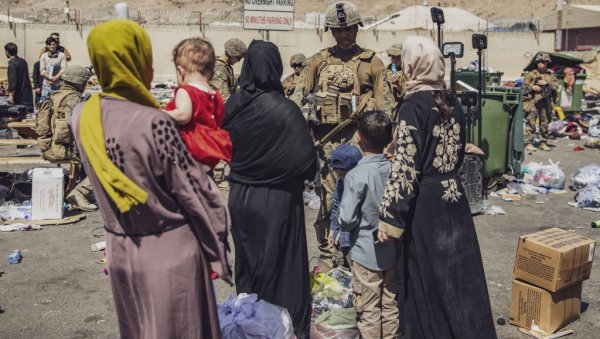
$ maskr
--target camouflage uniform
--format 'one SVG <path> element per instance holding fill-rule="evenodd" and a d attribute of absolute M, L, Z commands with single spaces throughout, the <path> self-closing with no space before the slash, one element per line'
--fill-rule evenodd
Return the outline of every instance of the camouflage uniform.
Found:
<path fill-rule="evenodd" d="M 210 84 L 212 88 L 220 93 L 225 103 L 231 95 L 237 92 L 238 86 L 237 80 L 235 77 L 232 65 L 219 58 L 216 59 L 214 70 L 214 74 Z M 245 56 L 247 49 L 246 45 L 241 40 L 233 38 L 225 42 L 224 46 L 226 55 L 230 58 L 234 58 L 241 60 Z"/>
<path fill-rule="evenodd" d="M 403 100 L 406 93 L 405 82 L 406 84 L 406 79 L 403 73 L 398 70 L 394 77 L 391 69 L 391 65 L 389 65 L 386 70 L 386 100 L 393 109 L 392 117 L 393 121 L 397 122 L 397 109 Z"/>
<path fill-rule="evenodd" d="M 392 71 L 392 64 L 389 64 L 386 70 L 386 100 L 393 109 L 393 116 L 392 114 L 393 121 L 397 121 L 397 109 L 402 101 L 406 93 L 405 85 L 406 79 L 401 69 L 397 68 L 395 76 Z M 394 44 L 386 51 L 390 57 L 396 57 L 401 55 L 401 44 Z"/>
<path fill-rule="evenodd" d="M 296 54 L 291 57 L 290 62 L 290 66 L 294 69 L 296 65 L 302 65 L 303 68 L 299 75 L 296 75 L 295 72 L 285 78 L 283 82 L 283 85 L 285 96 L 296 103 L 300 107 L 302 107 L 303 92 L 304 82 L 305 77 L 304 66 L 306 61 L 306 57 L 302 54 Z"/>
<path fill-rule="evenodd" d="M 237 80 L 234 75 L 233 67 L 229 65 L 221 59 L 217 59 L 215 63 L 214 74 L 210 84 L 212 88 L 220 93 L 225 103 L 231 95 L 237 92 Z"/>
<path fill-rule="evenodd" d="M 313 95 L 313 107 L 317 108 L 311 112 L 310 117 L 314 138 L 319 141 L 333 129 L 349 115 L 348 107 L 342 110 L 342 104 L 349 105 L 351 96 L 355 96 L 356 106 L 363 101 L 368 102 L 363 112 L 374 109 L 379 109 L 391 115 L 391 109 L 384 96 L 385 88 L 385 66 L 372 50 L 356 47 L 357 52 L 349 61 L 343 61 L 339 55 L 338 46 L 323 50 L 311 57 L 306 69 L 306 76 L 304 86 L 304 96 Z M 320 162 L 319 176 L 320 186 L 318 192 L 322 203 L 315 224 L 318 245 L 320 252 L 320 264 L 333 267 L 342 255 L 328 246 L 327 237 L 336 179 L 330 167 L 331 154 L 338 145 L 352 143 L 357 126 L 353 123 L 339 132 L 318 151 Z M 331 27 L 349 27 L 355 25 L 364 26 L 356 5 L 348 2 L 339 2 L 330 6 L 326 12 L 325 25 L 326 30 Z M 339 86 L 335 86 L 334 92 L 339 92 L 335 100 L 338 110 L 334 113 L 325 108 L 332 94 L 322 92 L 325 87 L 334 88 L 328 81 L 340 81 L 341 77 L 343 83 L 352 83 L 350 91 L 342 94 Z M 339 12 L 345 12 L 344 22 L 339 21 Z M 338 5 L 343 5 L 341 10 L 336 9 Z"/>
<path fill-rule="evenodd" d="M 59 89 L 51 94 L 49 99 L 41 104 L 36 123 L 36 129 L 39 134 L 38 143 L 42 151 L 42 157 L 52 162 L 67 160 L 79 161 L 77 149 L 71 133 L 71 119 L 73 110 L 76 105 L 84 101 L 82 93 L 76 86 L 85 84 L 91 74 L 85 67 L 72 65 L 67 67 L 61 77 L 63 84 Z M 93 197 L 93 190 L 89 178 L 85 177 L 80 182 L 67 196 L 64 200 L 84 210 L 89 211 L 97 209 L 96 205 L 89 203 L 89 199 Z"/>
<path fill-rule="evenodd" d="M 547 70 L 542 74 L 538 69 L 528 72 L 525 77 L 523 89 L 524 95 L 523 106 L 526 117 L 525 138 L 525 145 L 531 145 L 536 131 L 536 120 L 539 120 L 540 131 L 539 136 L 540 144 L 543 145 L 546 143 L 548 135 L 548 127 L 551 120 L 553 112 L 552 110 L 553 102 L 557 92 L 557 82 L 551 72 Z M 545 80 L 551 92 L 551 98 L 547 98 L 543 96 L 542 91 L 537 92 L 532 88 L 538 80 Z M 543 60 L 549 62 L 548 54 L 542 53 L 537 56 L 535 61 Z"/>

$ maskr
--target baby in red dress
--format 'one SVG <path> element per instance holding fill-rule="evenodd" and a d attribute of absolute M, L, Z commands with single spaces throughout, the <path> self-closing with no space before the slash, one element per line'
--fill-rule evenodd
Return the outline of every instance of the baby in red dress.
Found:
<path fill-rule="evenodd" d="M 208 85 L 212 77 L 215 63 L 215 53 L 212 44 L 206 40 L 199 38 L 189 38 L 180 42 L 173 50 L 173 57 L 176 68 L 178 86 L 175 92 L 173 100 L 165 107 L 165 111 L 180 125 L 180 133 L 191 155 L 199 162 L 206 165 L 211 171 L 221 159 L 227 163 L 231 162 L 232 144 L 228 132 L 221 128 L 224 115 L 224 104 L 221 95 Z"/>

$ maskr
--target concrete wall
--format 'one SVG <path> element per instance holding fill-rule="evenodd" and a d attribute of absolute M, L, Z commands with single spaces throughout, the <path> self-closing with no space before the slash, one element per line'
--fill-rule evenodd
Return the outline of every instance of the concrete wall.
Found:
<path fill-rule="evenodd" d="M 2 46 L 7 42 L 15 42 L 19 47 L 19 55 L 27 60 L 31 68 L 50 33 L 55 31 L 61 33 L 61 43 L 68 48 L 73 57 L 71 63 L 89 66 L 90 62 L 87 54 L 86 39 L 91 26 L 84 26 L 80 32 L 72 25 L 54 25 L 20 24 L 13 30 L 6 24 L 0 24 L 0 42 Z M 552 51 L 554 34 L 550 33 L 537 34 L 531 33 L 488 33 L 488 48 L 486 52 L 486 64 L 499 71 L 503 71 L 506 78 L 514 78 L 520 76 L 521 71 L 537 51 Z M 180 40 L 189 37 L 202 35 L 199 26 L 146 26 L 153 43 L 155 78 L 174 78 L 174 69 L 171 59 L 171 50 Z M 289 58 L 296 53 L 303 53 L 308 56 L 335 43 L 329 32 L 320 33 L 315 29 L 304 29 L 291 32 L 269 32 L 268 39 L 278 45 L 285 65 L 289 65 Z M 403 41 L 408 35 L 432 35 L 431 31 L 372 31 L 359 31 L 358 45 L 375 50 L 386 64 L 389 60 L 385 51 L 391 44 Z M 239 28 L 207 27 L 204 34 L 215 46 L 217 54 L 223 53 L 223 42 L 232 37 L 237 37 L 249 44 L 252 39 L 267 38 L 264 32 L 245 30 Z M 445 41 L 459 41 L 464 43 L 466 51 L 464 58 L 458 60 L 457 66 L 461 67 L 476 59 L 476 52 L 471 49 L 471 32 L 448 32 L 444 37 Z M 6 65 L 6 59 L 1 58 L 0 66 Z M 283 73 L 290 73 L 292 69 L 286 68 Z M 238 73 L 241 65 L 237 64 L 235 68 Z"/>

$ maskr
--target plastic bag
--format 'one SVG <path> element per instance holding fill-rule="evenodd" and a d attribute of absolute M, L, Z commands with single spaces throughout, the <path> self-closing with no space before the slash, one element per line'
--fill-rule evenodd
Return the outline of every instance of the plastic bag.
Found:
<path fill-rule="evenodd" d="M 598 185 L 589 185 L 583 188 L 576 193 L 575 199 L 577 203 L 577 207 L 580 208 L 590 207 L 593 208 L 600 208 L 600 184 Z"/>
<path fill-rule="evenodd" d="M 559 135 L 561 131 L 568 123 L 567 121 L 561 120 L 558 120 L 551 122 L 548 127 L 548 134 L 551 135 Z"/>
<path fill-rule="evenodd" d="M 600 149 L 600 137 L 593 137 L 589 136 L 585 139 L 584 144 L 584 146 L 588 148 L 599 149 Z"/>
<path fill-rule="evenodd" d="M 326 273 L 321 273 L 311 274 L 310 278 L 311 284 L 311 292 L 313 296 L 312 313 L 313 318 L 333 309 L 344 308 L 349 308 L 353 307 L 353 297 L 351 285 L 351 273 L 346 269 L 339 267 L 333 269 Z"/>
<path fill-rule="evenodd" d="M 542 167 L 544 163 L 533 162 L 529 162 L 522 166 L 523 179 L 525 182 L 530 184 L 533 182 L 533 178 L 538 169 Z"/>
<path fill-rule="evenodd" d="M 536 186 L 557 189 L 561 190 L 564 189 L 565 183 L 565 175 L 558 165 L 561 162 L 554 163 L 550 159 L 550 165 L 545 165 L 537 169 L 533 178 L 532 184 Z"/>
<path fill-rule="evenodd" d="M 600 164 L 590 164 L 579 169 L 572 173 L 571 178 L 571 182 L 574 188 L 578 190 L 583 188 L 590 184 L 600 183 Z"/>
<path fill-rule="evenodd" d="M 230 296 L 221 304 L 217 305 L 221 331 L 224 338 L 233 339 L 244 339 L 248 338 L 257 339 L 290 339 L 295 338 L 291 318 L 287 310 L 281 307 L 274 305 L 263 300 L 257 302 L 257 294 L 251 294 L 241 293 L 238 297 Z"/>

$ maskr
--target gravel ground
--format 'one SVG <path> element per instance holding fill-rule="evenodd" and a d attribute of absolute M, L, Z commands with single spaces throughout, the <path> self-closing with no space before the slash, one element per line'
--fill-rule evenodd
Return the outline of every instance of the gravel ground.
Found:
<path fill-rule="evenodd" d="M 0 233 L 0 338 L 118 338 L 117 324 L 107 276 L 102 271 L 104 266 L 97 262 L 103 258 L 102 252 L 91 252 L 89 245 L 103 240 L 103 224 L 98 212 L 88 213 L 86 219 L 76 224 L 57 226 L 47 226 L 40 232 Z M 600 213 L 578 210 L 566 204 L 573 199 L 573 191 L 566 194 L 543 196 L 527 196 L 519 202 L 504 202 L 497 198 L 490 198 L 490 203 L 500 206 L 508 213 L 502 216 L 476 215 L 475 220 L 483 257 L 493 311 L 494 318 L 509 319 L 512 272 L 518 236 L 549 227 L 560 227 L 600 241 L 600 229 L 589 228 L 591 221 L 600 219 Z M 594 268 L 590 279 L 583 284 L 582 309 L 581 318 L 567 327 L 577 333 L 568 338 L 595 338 L 600 328 L 600 269 Z M 554 143 L 555 149 L 551 152 L 537 152 L 526 159 L 547 162 L 549 158 L 559 162 L 568 177 L 575 169 L 594 161 L 600 162 L 600 151 L 587 149 L 581 152 L 574 152 L 572 147 L 583 143 L 561 140 Z M 311 225 L 316 216 L 315 211 L 307 209 L 306 226 L 309 243 L 309 258 L 317 257 L 314 229 Z M 511 325 L 496 325 L 499 338 L 528 338 Z M 0 147 L 0 155 L 14 156 L 36 153 L 35 149 L 17 149 L 13 147 Z M 20 265 L 8 265 L 6 259 L 12 249 L 20 249 L 24 257 Z M 219 301 L 234 292 L 233 288 L 217 282 Z M 5 166 L 0 170 L 15 172 L 27 169 L 23 166 Z"/>

